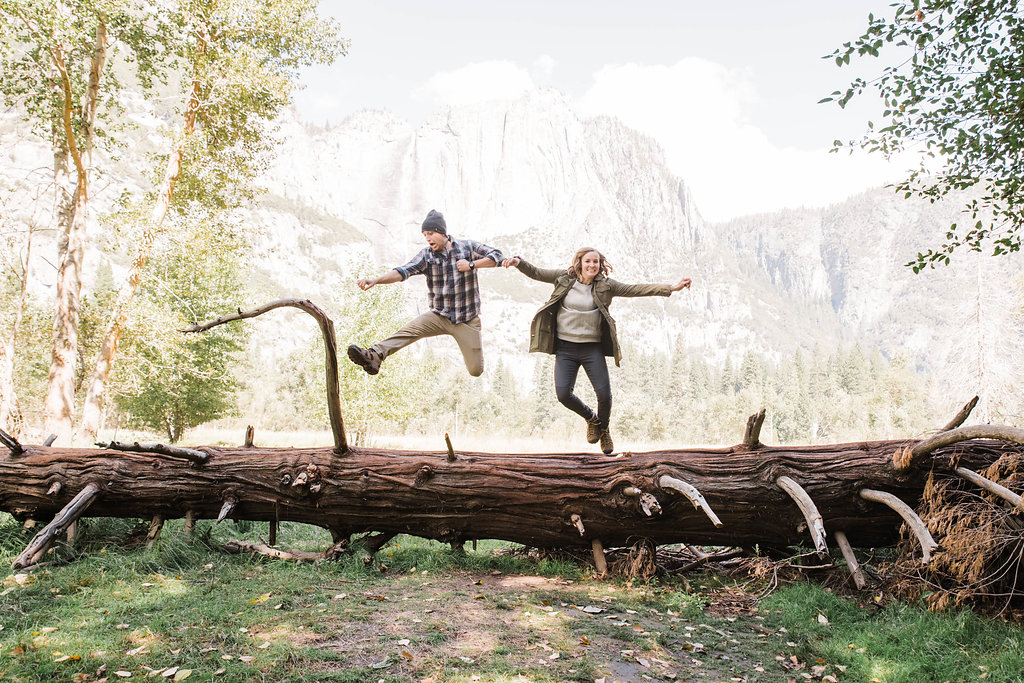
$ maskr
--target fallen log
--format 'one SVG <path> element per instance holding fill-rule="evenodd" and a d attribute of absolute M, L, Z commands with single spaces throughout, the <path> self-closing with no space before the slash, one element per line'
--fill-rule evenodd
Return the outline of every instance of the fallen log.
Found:
<path fill-rule="evenodd" d="M 153 452 L 25 446 L 0 452 L 0 508 L 20 519 L 46 519 L 55 516 L 84 489 L 95 490 L 88 515 L 152 519 L 234 519 L 301 522 L 330 529 L 336 540 L 357 533 L 409 534 L 451 543 L 490 537 L 535 546 L 591 546 L 598 539 L 606 548 L 625 544 L 632 538 L 648 538 L 658 545 L 676 543 L 729 546 L 788 545 L 811 542 L 820 548 L 821 533 L 778 482 L 795 481 L 814 504 L 825 532 L 841 528 L 853 546 L 876 547 L 897 543 L 903 519 L 895 510 L 863 498 L 862 490 L 878 490 L 915 507 L 930 471 L 985 468 L 1015 446 L 994 440 L 975 440 L 937 448 L 928 459 L 899 472 L 893 464 L 893 452 L 907 447 L 907 441 L 882 441 L 821 446 L 666 450 L 608 456 L 585 453 L 513 454 L 462 452 L 452 461 L 447 450 L 414 452 L 350 447 L 342 456 L 333 448 L 280 449 L 200 447 L 206 459 L 186 459 L 157 448 Z M 699 493 L 703 507 L 681 492 L 678 482 L 685 482 Z"/>

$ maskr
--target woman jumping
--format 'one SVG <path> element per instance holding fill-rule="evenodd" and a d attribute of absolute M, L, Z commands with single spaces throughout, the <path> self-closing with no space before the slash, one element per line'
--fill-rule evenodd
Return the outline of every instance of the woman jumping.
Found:
<path fill-rule="evenodd" d="M 614 297 L 669 296 L 674 292 L 691 287 L 691 278 L 683 278 L 675 284 L 624 284 L 608 277 L 612 269 L 605 257 L 595 249 L 585 247 L 576 252 L 567 270 L 538 268 L 519 257 L 506 258 L 501 264 L 505 267 L 516 267 L 527 277 L 555 285 L 551 297 L 538 311 L 531 323 L 530 351 L 555 354 L 554 380 L 558 401 L 587 421 L 587 443 L 600 443 L 603 454 L 609 454 L 615 449 L 609 427 L 612 399 L 609 375 L 605 357 L 613 356 L 618 366 L 621 356 L 614 320 L 607 311 Z M 585 370 L 597 397 L 596 413 L 573 393 L 581 365 Z"/>

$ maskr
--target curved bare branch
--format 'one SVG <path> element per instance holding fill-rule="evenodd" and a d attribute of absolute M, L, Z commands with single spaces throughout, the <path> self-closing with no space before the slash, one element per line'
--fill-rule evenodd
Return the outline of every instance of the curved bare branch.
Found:
<path fill-rule="evenodd" d="M 695 508 L 704 511 L 715 527 L 721 527 L 723 524 L 697 488 L 690 484 L 680 479 L 666 475 L 662 475 L 658 480 L 658 484 L 661 488 L 673 490 L 681 493 L 688 498 Z"/>
<path fill-rule="evenodd" d="M 344 453 L 348 451 L 341 410 L 340 386 L 338 376 L 337 345 L 333 321 L 317 306 L 307 299 L 284 299 L 274 301 L 254 309 L 244 312 L 239 309 L 237 313 L 221 317 L 203 324 L 198 324 L 184 330 L 185 333 L 199 333 L 228 322 L 256 317 L 272 310 L 283 307 L 293 307 L 305 311 L 316 319 L 323 335 L 326 360 L 326 389 L 330 421 L 335 443 L 335 452 Z"/>
<path fill-rule="evenodd" d="M 966 427 L 961 427 L 944 432 L 922 441 L 909 448 L 905 452 L 897 451 L 893 460 L 894 466 L 899 472 L 910 468 L 923 458 L 939 448 L 964 441 L 975 439 L 995 439 L 1024 446 L 1024 429 L 1000 425 L 973 425 Z"/>
<path fill-rule="evenodd" d="M 899 498 L 890 493 L 869 489 L 863 489 L 859 492 L 861 498 L 883 504 L 889 507 L 901 516 L 918 539 L 922 549 L 922 564 L 929 564 L 931 557 L 931 552 L 937 548 L 937 544 L 921 519 L 912 508 Z"/>
<path fill-rule="evenodd" d="M 963 467 L 958 467 L 955 472 L 963 478 L 1004 500 L 1014 507 L 1019 509 L 1024 510 L 1024 498 L 1005 487 L 973 471 Z"/>
<path fill-rule="evenodd" d="M 791 497 L 798 506 L 806 519 L 815 547 L 820 555 L 827 552 L 826 534 L 822 517 L 810 496 L 796 481 L 784 475 L 777 478 L 776 484 Z"/>

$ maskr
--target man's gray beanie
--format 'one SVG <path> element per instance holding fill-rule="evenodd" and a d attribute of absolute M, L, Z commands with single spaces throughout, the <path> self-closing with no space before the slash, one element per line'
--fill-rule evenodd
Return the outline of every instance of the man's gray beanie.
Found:
<path fill-rule="evenodd" d="M 446 235 L 447 235 L 446 224 L 443 214 L 435 210 L 430 210 L 422 224 L 421 231 L 431 231 Z"/>

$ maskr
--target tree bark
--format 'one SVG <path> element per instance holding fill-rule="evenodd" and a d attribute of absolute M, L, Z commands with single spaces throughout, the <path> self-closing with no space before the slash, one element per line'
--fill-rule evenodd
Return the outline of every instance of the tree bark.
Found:
<path fill-rule="evenodd" d="M 232 518 L 259 521 L 296 521 L 324 527 L 337 536 L 363 532 L 404 533 L 451 543 L 490 537 L 535 546 L 591 547 L 594 539 L 611 548 L 643 536 L 658 544 L 679 543 L 732 546 L 813 544 L 802 510 L 777 483 L 781 476 L 797 482 L 817 506 L 826 532 L 843 531 L 853 546 L 876 547 L 897 543 L 903 519 L 889 507 L 861 497 L 864 489 L 884 491 L 916 507 L 930 471 L 954 473 L 954 467 L 985 468 L 1006 452 L 1019 452 L 1020 446 L 989 440 L 977 440 L 937 448 L 930 459 L 898 472 L 892 455 L 911 441 L 881 441 L 819 446 L 672 450 L 606 456 L 582 453 L 514 454 L 459 452 L 452 462 L 446 450 L 420 451 L 315 448 L 303 449 L 236 448 L 157 449 L 144 452 L 27 446 L 18 454 L 0 449 L 0 508 L 22 519 L 52 517 L 86 486 L 101 485 L 103 493 L 88 510 L 91 516 L 216 519 L 228 501 Z M 696 488 L 721 522 L 721 527 L 677 488 L 660 486 L 660 481 L 685 482 Z"/>
<path fill-rule="evenodd" d="M 73 121 L 74 95 L 64 53 L 59 46 L 53 46 L 50 55 L 58 75 L 59 90 L 62 101 L 62 135 L 58 145 L 72 157 L 75 170 L 75 181 L 69 208 L 61 225 L 58 243 L 58 267 L 51 361 L 45 404 L 45 431 L 56 434 L 62 443 L 71 443 L 73 424 L 75 383 L 82 281 L 81 277 L 86 236 L 86 216 L 90 167 L 89 160 L 83 157 L 83 151 L 91 155 L 101 76 L 107 63 L 108 46 L 105 23 L 99 20 L 92 54 L 87 88 L 82 106 L 82 133 L 75 133 Z"/>

